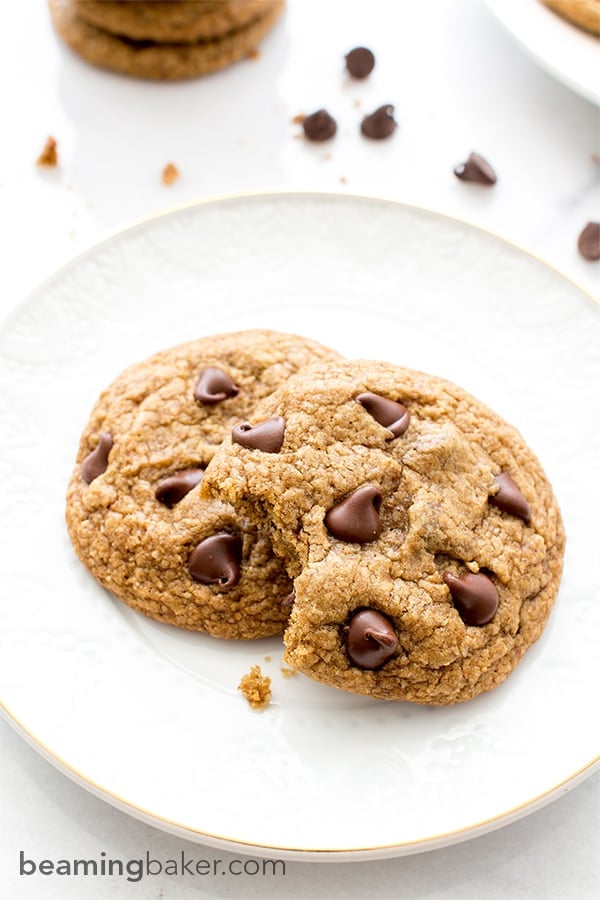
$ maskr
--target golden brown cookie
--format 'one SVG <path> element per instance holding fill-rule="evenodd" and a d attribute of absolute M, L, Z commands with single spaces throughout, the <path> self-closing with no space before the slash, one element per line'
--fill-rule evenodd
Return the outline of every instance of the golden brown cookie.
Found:
<path fill-rule="evenodd" d="M 88 23 L 100 29 L 134 40 L 161 43 L 191 43 L 219 38 L 244 27 L 254 20 L 269 12 L 273 5 L 272 0 L 74 0 L 77 15 Z"/>
<path fill-rule="evenodd" d="M 559 509 L 541 465 L 515 429 L 466 392 L 443 379 L 384 363 L 331 361 L 300 372 L 258 406 L 249 423 L 236 427 L 215 456 L 200 489 L 201 495 L 233 504 L 242 512 L 271 527 L 273 545 L 295 579 L 292 613 L 284 637 L 287 663 L 318 681 L 371 697 L 440 705 L 466 700 L 501 683 L 540 635 L 551 611 L 561 575 L 564 535 Z"/>
<path fill-rule="evenodd" d="M 192 43 L 156 43 L 145 41 L 137 41 L 118 36 L 88 23 L 78 15 L 74 0 L 48 0 L 55 28 L 60 35 L 71 48 L 89 62 L 100 67 L 137 77 L 158 80 L 177 80 L 195 77 L 211 73 L 247 56 L 267 33 L 278 19 L 284 7 L 284 0 L 271 0 L 267 11 L 243 27 L 220 38 Z"/>
<path fill-rule="evenodd" d="M 597 36 L 600 36 L 600 0 L 542 0 L 544 4 L 572 23 L 588 31 Z"/>
<path fill-rule="evenodd" d="M 267 331 L 251 331 L 205 338 L 165 351 L 127 369 L 100 397 L 82 434 L 76 465 L 68 489 L 66 516 L 70 538 L 80 559 L 100 583 L 132 607 L 159 621 L 225 638 L 256 638 L 280 632 L 290 611 L 280 604 L 292 587 L 282 562 L 273 554 L 268 531 L 219 501 L 206 501 L 199 497 L 198 485 L 219 444 L 232 427 L 252 413 L 255 405 L 308 363 L 338 356 L 332 351 L 304 338 Z"/>

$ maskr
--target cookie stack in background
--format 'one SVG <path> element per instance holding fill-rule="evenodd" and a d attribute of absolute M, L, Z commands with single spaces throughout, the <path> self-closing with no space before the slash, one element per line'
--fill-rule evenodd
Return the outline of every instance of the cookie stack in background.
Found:
<path fill-rule="evenodd" d="M 216 71 L 251 54 L 279 17 L 286 0 L 48 0 L 55 28 L 68 45 L 82 57 L 94 65 L 137 77 L 160 80 L 176 80 L 196 77 Z"/>

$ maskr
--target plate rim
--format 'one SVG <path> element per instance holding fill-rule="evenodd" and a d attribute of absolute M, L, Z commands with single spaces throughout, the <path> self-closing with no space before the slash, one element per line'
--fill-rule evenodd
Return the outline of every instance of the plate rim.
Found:
<path fill-rule="evenodd" d="M 514 29 L 514 19 L 510 14 L 506 17 L 504 4 L 498 0 L 485 0 L 485 4 L 497 23 L 503 28 L 506 34 L 544 71 L 557 81 L 568 88 L 582 98 L 596 106 L 600 106 L 600 91 L 584 83 L 579 78 L 574 77 L 550 60 L 536 47 L 524 39 L 520 31 Z M 562 20 L 562 26 L 580 31 L 583 37 L 587 34 L 584 29 L 566 20 Z M 540 11 L 559 20 L 559 15 L 540 2 Z"/>
<path fill-rule="evenodd" d="M 250 190 L 215 193 L 206 197 L 169 205 L 147 214 L 130 219 L 115 227 L 106 229 L 93 241 L 66 259 L 44 277 L 0 319 L 0 329 L 4 327 L 32 298 L 73 265 L 113 241 L 158 219 L 167 218 L 189 210 L 209 205 L 266 198 L 309 198 L 373 202 L 429 215 L 447 222 L 460 224 L 476 232 L 480 232 L 523 254 L 551 270 L 577 289 L 600 308 L 600 296 L 596 297 L 588 288 L 546 257 L 490 228 L 482 226 L 470 219 L 423 204 L 412 203 L 372 193 L 337 190 L 324 190 L 283 187 L 279 188 L 259 188 Z"/>
<path fill-rule="evenodd" d="M 93 795 L 148 825 L 191 841 L 226 850 L 249 854 L 257 851 L 265 857 L 293 860 L 338 862 L 395 857 L 429 851 L 465 841 L 505 826 L 539 809 L 570 790 L 600 768 L 600 753 L 557 784 L 519 804 L 495 815 L 466 826 L 419 839 L 388 844 L 349 848 L 297 847 L 273 844 L 256 843 L 206 831 L 165 817 L 130 801 L 85 775 L 49 747 L 25 725 L 0 697 L 0 716 L 35 750 L 58 770 Z M 0 332 L 21 309 L 77 263 L 114 241 L 159 219 L 168 218 L 198 207 L 243 201 L 296 198 L 350 202 L 371 202 L 432 216 L 447 223 L 465 226 L 525 255 L 555 273 L 600 308 L 600 301 L 585 287 L 549 261 L 502 235 L 466 219 L 432 208 L 366 193 L 310 190 L 282 188 L 223 193 L 166 207 L 156 212 L 140 217 L 108 231 L 57 267 L 12 307 L 0 322 Z"/>
<path fill-rule="evenodd" d="M 186 825 L 153 812 L 124 798 L 85 775 L 52 750 L 25 727 L 0 698 L 0 715 L 26 742 L 33 749 L 55 768 L 89 793 L 141 822 L 196 843 L 202 843 L 215 848 L 247 854 L 259 850 L 264 857 L 299 861 L 340 862 L 390 858 L 427 852 L 470 840 L 506 826 L 542 808 L 574 788 L 600 769 L 600 754 L 553 787 L 508 810 L 465 827 L 433 835 L 423 839 L 357 848 L 302 848 L 245 841 Z"/>

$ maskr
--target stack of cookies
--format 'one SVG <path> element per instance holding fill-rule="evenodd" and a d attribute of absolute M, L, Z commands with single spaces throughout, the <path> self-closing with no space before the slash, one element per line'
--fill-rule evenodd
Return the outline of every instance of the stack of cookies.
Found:
<path fill-rule="evenodd" d="M 89 62 L 108 69 L 143 78 L 163 80 L 177 80 L 208 74 L 253 53 L 261 40 L 280 16 L 285 0 L 48 0 L 56 30 L 71 48 Z"/>
<path fill-rule="evenodd" d="M 67 524 L 76 552 L 97 580 L 130 606 L 162 622 L 227 638 L 252 638 L 283 633 L 287 663 L 311 678 L 358 694 L 437 705 L 460 702 L 501 684 L 542 632 L 558 590 L 565 538 L 558 505 L 539 462 L 515 429 L 463 390 L 439 378 L 378 361 L 349 361 L 309 339 L 264 330 L 208 337 L 168 350 L 128 369 L 101 395 L 83 434 L 67 500 Z"/>

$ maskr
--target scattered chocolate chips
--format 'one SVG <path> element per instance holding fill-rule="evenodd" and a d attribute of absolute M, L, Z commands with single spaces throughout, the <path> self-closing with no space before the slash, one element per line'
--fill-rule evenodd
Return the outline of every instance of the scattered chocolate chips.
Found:
<path fill-rule="evenodd" d="M 97 477 L 105 472 L 108 465 L 108 457 L 113 444 L 112 436 L 107 432 L 100 432 L 98 439 L 98 443 L 95 449 L 86 456 L 81 465 L 81 473 L 85 482 L 90 483 Z"/>
<path fill-rule="evenodd" d="M 522 518 L 527 524 L 530 520 L 531 514 L 529 504 L 523 496 L 513 479 L 506 473 L 501 473 L 493 479 L 500 489 L 496 493 L 488 498 L 490 504 L 507 513 Z"/>
<path fill-rule="evenodd" d="M 314 113 L 305 117 L 302 123 L 304 133 L 307 139 L 314 142 L 322 142 L 331 139 L 335 134 L 337 130 L 337 124 L 335 120 L 324 108 Z"/>
<path fill-rule="evenodd" d="M 348 625 L 344 627 L 346 649 L 347 655 L 352 663 L 362 669 L 372 670 L 381 666 L 392 658 L 398 646 L 398 638 L 390 621 L 384 615 L 371 608 L 360 610 L 353 615 Z"/>
<path fill-rule="evenodd" d="M 382 497 L 380 491 L 373 485 L 367 484 L 358 488 L 329 510 L 325 516 L 325 526 L 333 537 L 343 541 L 362 544 L 376 540 L 381 532 L 381 526 L 379 513 Z"/>
<path fill-rule="evenodd" d="M 385 104 L 363 119 L 361 126 L 362 134 L 370 139 L 379 140 L 387 138 L 391 136 L 396 128 L 397 124 L 394 118 L 394 106 L 389 104 Z"/>
<path fill-rule="evenodd" d="M 466 162 L 460 164 L 454 169 L 454 173 L 460 180 L 485 185 L 492 185 L 496 183 L 497 179 L 496 173 L 488 162 L 478 153 L 471 152 Z"/>
<path fill-rule="evenodd" d="M 482 626 L 490 622 L 495 615 L 498 605 L 498 596 L 496 588 L 490 578 L 483 573 L 468 573 L 457 577 L 449 572 L 445 572 L 443 578 L 449 589 L 455 606 L 461 617 L 467 625 Z"/>
<path fill-rule="evenodd" d="M 371 392 L 365 392 L 355 398 L 377 422 L 386 428 L 392 433 L 392 437 L 397 437 L 403 434 L 407 430 L 410 418 L 407 409 L 401 403 Z"/>
<path fill-rule="evenodd" d="M 242 423 L 234 427 L 232 434 L 232 441 L 248 449 L 256 449 L 273 454 L 279 452 L 283 444 L 285 429 L 285 418 L 276 416 L 258 424 Z"/>
<path fill-rule="evenodd" d="M 201 371 L 195 387 L 194 394 L 195 400 L 202 405 L 213 405 L 221 402 L 229 398 L 235 397 L 239 393 L 239 389 L 228 374 L 221 369 L 216 367 L 207 367 Z"/>
<path fill-rule="evenodd" d="M 375 57 L 370 49 L 363 47 L 356 47 L 349 52 L 345 57 L 346 65 L 348 71 L 351 76 L 357 79 L 364 79 L 370 74 L 374 67 L 375 63 Z"/>
<path fill-rule="evenodd" d="M 228 533 L 219 533 L 202 540 L 191 553 L 188 560 L 188 569 L 192 577 L 197 581 L 206 585 L 218 585 L 223 588 L 231 588 L 238 583 L 240 576 L 240 568 L 242 548 L 242 542 L 239 536 Z"/>
<path fill-rule="evenodd" d="M 190 468 L 179 471 L 173 475 L 162 479 L 157 485 L 155 489 L 155 498 L 163 504 L 171 508 L 181 501 L 181 499 L 200 482 L 204 474 L 204 468 Z"/>
<path fill-rule="evenodd" d="M 594 222 L 588 222 L 580 234 L 578 240 L 578 248 L 579 252 L 583 258 L 589 261 L 594 261 L 600 259 L 600 223 Z"/>

